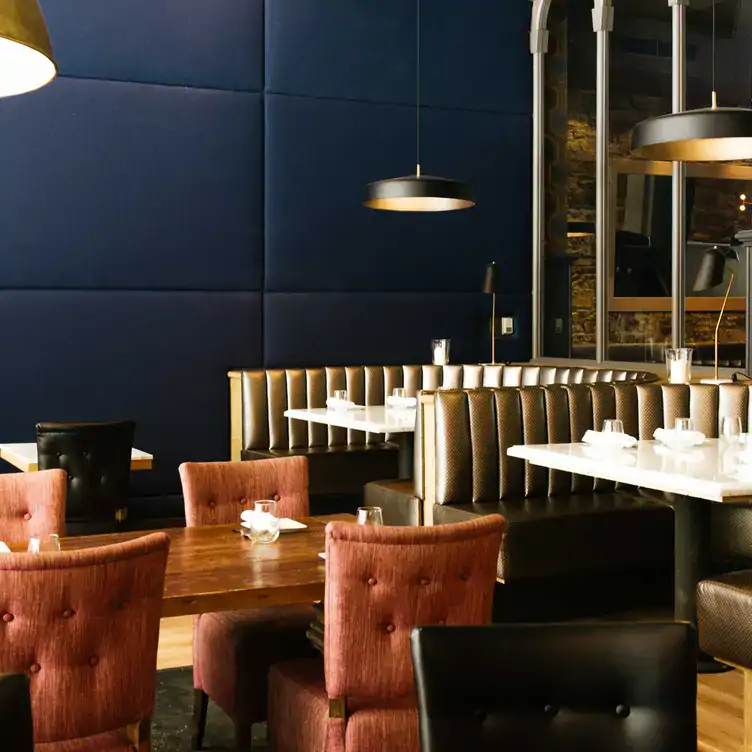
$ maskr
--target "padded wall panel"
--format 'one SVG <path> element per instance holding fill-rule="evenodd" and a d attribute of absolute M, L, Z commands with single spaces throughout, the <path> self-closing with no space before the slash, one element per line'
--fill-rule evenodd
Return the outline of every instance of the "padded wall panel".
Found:
<path fill-rule="evenodd" d="M 422 214 L 373 211 L 361 206 L 366 182 L 406 174 L 414 170 L 414 123 L 409 107 L 275 95 L 266 95 L 266 289 L 271 291 L 366 290 L 478 291 L 486 262 L 493 259 L 502 263 L 504 290 L 513 293 L 530 289 L 530 120 L 524 116 L 429 108 L 424 114 L 423 171 L 473 181 L 478 205 L 466 211 Z"/>
<path fill-rule="evenodd" d="M 267 89 L 276 93 L 411 104 L 415 103 L 416 3 L 400 0 L 266 0 Z M 421 84 L 424 104 L 445 107 L 527 113 L 531 110 L 531 76 L 529 58 L 530 1 L 526 0 L 432 0 L 422 2 L 422 69 Z"/>
<path fill-rule="evenodd" d="M 7 148 L 0 150 L 0 224 L 3 240 L 0 250 L 0 283 L 4 287 L 48 288 L 203 289 L 261 289 L 263 235 L 262 190 L 263 171 L 261 95 L 61 78 L 34 94 L 4 100 L 0 112 L 0 133 Z"/>
<path fill-rule="evenodd" d="M 61 74 L 69 76 L 215 88 L 261 91 L 263 87 L 263 0 L 41 0 Z"/>
<path fill-rule="evenodd" d="M 430 362 L 430 339 L 451 337 L 451 361 L 460 363 L 490 360 L 490 300 L 483 294 L 379 293 L 267 293 L 264 297 L 264 329 L 265 367 L 286 367 L 323 365 L 410 363 Z M 522 337 L 502 342 L 497 349 L 498 360 L 529 359 L 529 339 Z M 501 296 L 497 301 L 498 310 L 514 312 L 521 322 L 529 317 L 529 296 Z M 523 332 L 529 324 L 521 323 Z"/>
<path fill-rule="evenodd" d="M 220 460 L 229 458 L 227 371 L 238 365 L 261 366 L 261 306 L 259 293 L 24 291 L 0 291 L 0 320 L 6 322 L 2 333 L 3 367 L 0 371 L 0 392 L 3 396 L 1 430 L 2 442 L 33 441 L 36 421 L 135 419 L 137 446 L 155 455 L 154 471 L 132 473 L 132 496 L 144 496 L 179 492 L 178 463 L 188 460 Z"/>

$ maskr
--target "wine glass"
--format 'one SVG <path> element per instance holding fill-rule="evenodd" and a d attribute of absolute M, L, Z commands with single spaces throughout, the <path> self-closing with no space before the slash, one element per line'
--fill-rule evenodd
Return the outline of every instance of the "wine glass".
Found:
<path fill-rule="evenodd" d="M 401 401 L 405 400 L 406 396 L 406 390 L 403 388 L 394 388 L 392 392 L 392 396 L 395 400 L 399 400 Z"/>
<path fill-rule="evenodd" d="M 256 501 L 254 505 L 254 514 L 251 521 L 250 533 L 250 537 L 253 542 L 265 544 L 273 543 L 278 539 L 280 532 L 280 526 L 278 502 L 273 500 L 264 500 L 262 501 Z"/>
<path fill-rule="evenodd" d="M 721 439 L 729 443 L 741 443 L 742 439 L 742 423 L 741 418 L 727 416 L 721 418 L 720 432 L 719 433 Z"/>
<path fill-rule="evenodd" d="M 372 525 L 379 526 L 383 525 L 383 516 L 381 507 L 375 506 L 364 506 L 357 509 L 357 524 L 362 525 Z"/>
<path fill-rule="evenodd" d="M 34 537 L 30 538 L 27 551 L 30 553 L 55 552 L 59 552 L 61 549 L 59 536 L 56 534 L 48 534 L 50 535 L 39 537 Z"/>

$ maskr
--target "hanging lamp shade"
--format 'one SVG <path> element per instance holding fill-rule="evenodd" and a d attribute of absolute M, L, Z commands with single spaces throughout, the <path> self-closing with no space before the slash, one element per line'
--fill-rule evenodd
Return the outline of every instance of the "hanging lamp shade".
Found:
<path fill-rule="evenodd" d="M 41 10 L 36 0 L 0 0 L 0 96 L 11 96 L 35 90 L 50 82 L 56 76 L 57 70 L 47 29 Z"/>
<path fill-rule="evenodd" d="M 472 207 L 475 203 L 472 187 L 464 182 L 440 177 L 416 174 L 410 176 L 388 179 L 370 183 L 366 187 L 366 196 L 363 204 L 372 209 L 412 212 L 431 212 L 450 211 Z"/>
<path fill-rule="evenodd" d="M 712 107 L 665 115 L 641 121 L 633 130 L 631 146 L 634 155 L 647 159 L 663 161 L 722 161 L 752 159 L 752 110 L 744 108 L 726 108 Z"/>

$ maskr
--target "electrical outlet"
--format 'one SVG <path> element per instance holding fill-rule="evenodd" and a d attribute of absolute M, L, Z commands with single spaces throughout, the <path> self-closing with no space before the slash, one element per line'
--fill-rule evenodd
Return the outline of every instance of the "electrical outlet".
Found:
<path fill-rule="evenodd" d="M 564 330 L 564 320 L 561 318 L 556 318 L 555 321 L 555 333 L 558 334 L 562 334 Z"/>
<path fill-rule="evenodd" d="M 507 336 L 514 334 L 514 317 L 501 317 L 501 336 Z"/>

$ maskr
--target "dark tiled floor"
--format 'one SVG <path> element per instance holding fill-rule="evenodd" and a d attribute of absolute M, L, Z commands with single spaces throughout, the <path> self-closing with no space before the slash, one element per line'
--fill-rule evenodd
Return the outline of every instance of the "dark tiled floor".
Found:
<path fill-rule="evenodd" d="M 152 752 L 190 752 L 189 724 L 192 712 L 192 703 L 193 689 L 191 668 L 165 670 L 158 672 L 157 683 L 156 704 L 152 729 Z M 210 702 L 204 744 L 204 749 L 210 752 L 234 750 L 234 731 L 232 722 L 214 705 Z M 253 749 L 265 749 L 265 744 L 256 742 Z"/>

